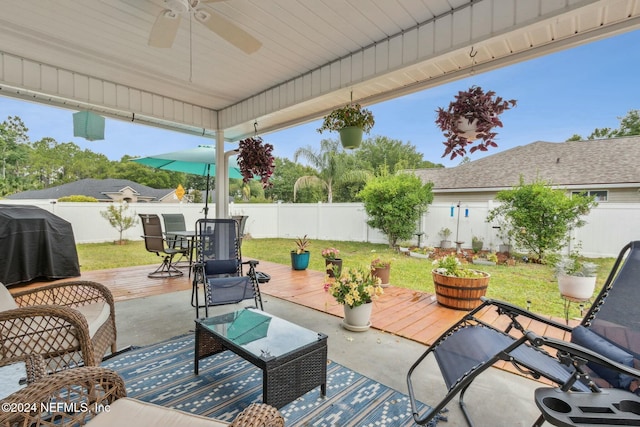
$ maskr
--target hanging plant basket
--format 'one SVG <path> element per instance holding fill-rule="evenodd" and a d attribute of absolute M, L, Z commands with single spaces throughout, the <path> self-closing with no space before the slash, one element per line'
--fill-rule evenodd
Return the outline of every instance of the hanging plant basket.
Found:
<path fill-rule="evenodd" d="M 446 147 L 442 157 L 449 155 L 452 160 L 457 156 L 464 156 L 468 145 L 474 145 L 468 150 L 472 153 L 477 150 L 487 151 L 489 147 L 497 147 L 495 140 L 497 133 L 492 130 L 503 125 L 499 117 L 506 110 L 516 106 L 517 100 L 505 100 L 498 96 L 492 91 L 485 92 L 481 87 L 473 86 L 466 91 L 461 91 L 455 96 L 455 100 L 450 103 L 447 109 L 438 108 L 437 113 L 436 123 L 443 132 L 447 140 L 443 143 Z"/>
<path fill-rule="evenodd" d="M 369 133 L 375 122 L 373 115 L 369 110 L 362 108 L 360 104 L 355 103 L 333 110 L 329 115 L 325 116 L 321 127 L 317 129 L 319 133 L 326 131 L 335 131 L 339 132 L 342 145 L 346 149 L 354 149 L 359 147 L 364 133 Z"/>
<path fill-rule="evenodd" d="M 272 154 L 273 149 L 273 145 L 263 142 L 262 138 L 258 137 L 251 137 L 240 141 L 239 146 L 238 163 L 240 171 L 243 176 L 243 182 L 247 183 L 256 176 L 260 177 L 264 189 L 265 188 L 272 185 L 269 180 L 273 173 L 275 168 L 275 160 Z"/>

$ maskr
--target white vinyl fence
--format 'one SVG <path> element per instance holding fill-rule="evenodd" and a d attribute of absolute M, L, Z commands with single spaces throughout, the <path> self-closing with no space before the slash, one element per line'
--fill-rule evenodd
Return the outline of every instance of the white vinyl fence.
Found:
<path fill-rule="evenodd" d="M 295 238 L 306 234 L 311 239 L 387 243 L 386 235 L 366 224 L 367 216 L 361 203 L 338 203 L 330 204 L 319 203 L 315 204 L 230 204 L 230 215 L 248 215 L 245 231 L 254 238 Z M 592 257 L 607 257 L 616 256 L 622 247 L 631 240 L 640 240 L 640 203 L 600 203 L 586 218 L 587 225 L 574 231 L 575 240 L 582 243 L 582 254 Z M 438 246 L 441 239 L 438 233 L 444 226 L 453 231 L 449 239 L 463 241 L 462 247 L 471 247 L 472 236 L 483 237 L 485 248 L 496 249 L 501 242 L 493 225 L 485 222 L 488 211 L 496 205 L 490 201 L 486 203 L 472 203 L 464 204 L 458 208 L 449 204 L 437 203 L 430 205 L 428 211 L 416 226 L 416 232 L 423 232 L 421 246 Z M 88 243 L 118 240 L 118 232 L 99 214 L 108 207 L 103 203 L 52 203 L 40 200 L 22 201 L 2 200 L 1 204 L 17 204 L 34 205 L 50 211 L 70 222 L 73 228 L 76 243 Z M 188 226 L 203 216 L 203 204 L 133 203 L 128 206 L 131 215 L 146 214 L 183 213 Z M 141 240 L 142 226 L 139 224 L 124 232 L 123 238 L 131 240 Z M 209 216 L 215 215 L 215 205 L 209 205 Z M 417 244 L 417 236 L 412 241 Z"/>

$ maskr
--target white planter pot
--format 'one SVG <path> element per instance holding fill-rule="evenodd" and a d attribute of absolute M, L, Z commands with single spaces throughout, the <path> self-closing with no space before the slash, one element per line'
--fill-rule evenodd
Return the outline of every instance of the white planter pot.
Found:
<path fill-rule="evenodd" d="M 475 119 L 470 123 L 466 118 L 462 118 L 458 120 L 457 125 L 459 131 L 458 134 L 462 136 L 468 140 L 468 141 L 472 141 L 478 139 L 477 132 L 477 119 Z"/>
<path fill-rule="evenodd" d="M 344 319 L 342 324 L 345 329 L 352 331 L 359 332 L 368 330 L 371 324 L 370 321 L 373 303 L 366 303 L 352 308 L 345 304 L 344 307 Z"/>
<path fill-rule="evenodd" d="M 558 277 L 558 284 L 561 295 L 578 299 L 582 299 L 586 300 L 591 298 L 594 292 L 596 283 L 596 277 L 569 276 L 563 275 Z"/>
<path fill-rule="evenodd" d="M 429 254 L 425 254 L 413 252 L 409 252 L 410 257 L 412 257 L 424 259 L 429 259 L 430 255 Z"/>
<path fill-rule="evenodd" d="M 440 248 L 444 249 L 448 249 L 452 247 L 452 242 L 449 240 L 441 240 L 440 244 Z"/>

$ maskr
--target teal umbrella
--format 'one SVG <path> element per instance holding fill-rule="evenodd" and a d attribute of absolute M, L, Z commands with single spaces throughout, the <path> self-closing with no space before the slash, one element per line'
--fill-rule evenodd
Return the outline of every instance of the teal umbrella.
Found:
<path fill-rule="evenodd" d="M 195 148 L 178 151 L 155 155 L 134 159 L 132 161 L 158 169 L 173 171 L 205 176 L 207 185 L 204 211 L 206 219 L 208 211 L 209 185 L 210 176 L 215 174 L 215 146 L 211 145 L 200 145 Z M 229 178 L 235 178 L 242 179 L 242 175 L 235 158 L 229 158 Z"/>

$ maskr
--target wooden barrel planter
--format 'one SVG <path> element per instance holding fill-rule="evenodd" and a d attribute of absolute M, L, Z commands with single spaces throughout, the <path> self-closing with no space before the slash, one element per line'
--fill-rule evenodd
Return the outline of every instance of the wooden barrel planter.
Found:
<path fill-rule="evenodd" d="M 432 274 L 435 287 L 436 299 L 439 304 L 445 307 L 457 310 L 471 310 L 477 307 L 481 304 L 480 298 L 485 295 L 489 282 L 490 276 L 488 273 L 479 271 L 485 277 L 467 278 L 442 275 L 432 269 Z"/>

